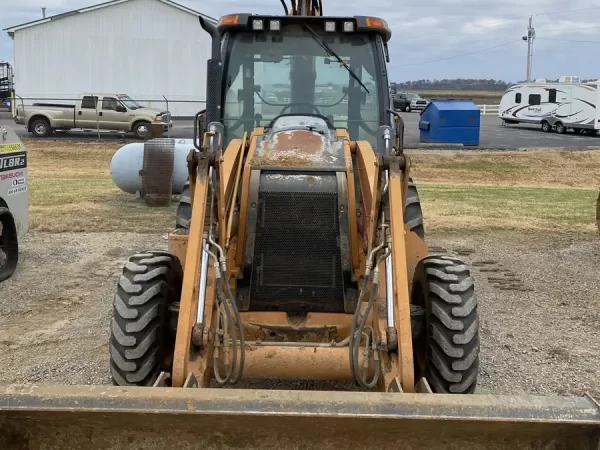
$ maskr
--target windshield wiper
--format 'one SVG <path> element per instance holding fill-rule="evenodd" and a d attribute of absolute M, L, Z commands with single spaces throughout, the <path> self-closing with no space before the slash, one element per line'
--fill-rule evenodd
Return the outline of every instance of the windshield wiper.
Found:
<path fill-rule="evenodd" d="M 336 58 L 340 64 L 342 64 L 353 78 L 364 88 L 367 93 L 370 93 L 367 87 L 362 82 L 360 79 L 352 70 L 342 58 L 331 49 L 318 35 L 308 24 L 304 24 L 304 25 L 312 35 L 313 39 L 328 53 L 328 55 Z"/>

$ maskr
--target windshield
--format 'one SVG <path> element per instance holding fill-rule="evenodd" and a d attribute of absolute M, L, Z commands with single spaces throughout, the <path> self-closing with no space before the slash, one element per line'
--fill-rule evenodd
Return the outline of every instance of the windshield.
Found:
<path fill-rule="evenodd" d="M 409 100 L 420 99 L 420 96 L 417 94 L 408 94 L 407 96 Z"/>
<path fill-rule="evenodd" d="M 244 132 L 250 132 L 257 126 L 265 126 L 273 119 L 282 114 L 298 113 L 319 114 L 328 118 L 334 127 L 348 128 L 351 139 L 368 140 L 374 147 L 376 143 L 375 133 L 380 123 L 379 86 L 375 82 L 376 64 L 376 49 L 373 37 L 360 34 L 341 34 L 318 32 L 316 37 L 302 25 L 286 28 L 286 33 L 268 32 L 259 33 L 243 32 L 234 34 L 229 45 L 225 69 L 224 106 L 223 118 L 226 144 L 232 139 L 242 137 Z M 340 57 L 345 64 L 341 63 L 336 56 Z"/>
<path fill-rule="evenodd" d="M 118 99 L 129 109 L 134 110 L 144 107 L 138 103 L 137 102 L 126 95 L 120 95 L 122 96 L 118 96 Z"/>

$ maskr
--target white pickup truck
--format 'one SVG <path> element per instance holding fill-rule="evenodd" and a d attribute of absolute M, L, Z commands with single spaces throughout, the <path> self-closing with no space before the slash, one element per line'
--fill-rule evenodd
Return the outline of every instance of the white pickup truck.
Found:
<path fill-rule="evenodd" d="M 14 120 L 17 124 L 24 125 L 31 134 L 37 137 L 45 137 L 50 136 L 54 130 L 70 130 L 75 129 L 94 130 L 98 129 L 103 130 L 131 132 L 139 139 L 147 139 L 150 134 L 150 124 L 155 123 L 162 123 L 165 131 L 172 127 L 170 112 L 159 109 L 144 107 L 127 95 L 123 94 L 109 94 L 87 93 L 80 96 L 75 105 L 52 103 L 35 103 L 30 106 L 17 103 L 16 112 Z"/>

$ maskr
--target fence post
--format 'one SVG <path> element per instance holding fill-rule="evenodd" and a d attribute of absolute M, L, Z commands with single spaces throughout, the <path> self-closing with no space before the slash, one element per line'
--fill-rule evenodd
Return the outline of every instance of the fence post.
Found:
<path fill-rule="evenodd" d="M 485 115 L 487 112 L 487 106 L 485 103 L 483 106 L 483 114 Z"/>
<path fill-rule="evenodd" d="M 169 108 L 169 102 L 165 95 L 162 95 L 165 100 L 166 104 L 166 108 L 168 116 L 169 122 L 173 121 L 172 120 Z M 167 127 L 167 137 L 170 138 L 170 127 L 168 122 Z"/>
<path fill-rule="evenodd" d="M 94 96 L 95 105 L 96 113 L 97 131 L 97 141 L 100 142 L 100 135 L 99 120 L 98 101 L 98 97 Z"/>

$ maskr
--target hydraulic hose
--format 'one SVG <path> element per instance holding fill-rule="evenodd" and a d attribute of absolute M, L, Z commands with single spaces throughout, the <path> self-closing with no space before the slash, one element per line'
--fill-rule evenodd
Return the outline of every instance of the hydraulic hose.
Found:
<path fill-rule="evenodd" d="M 213 239 L 212 230 L 212 216 L 215 193 L 215 184 L 211 175 L 210 180 L 211 194 L 211 209 L 210 222 L 211 228 L 208 237 L 208 242 L 218 249 L 219 257 L 212 253 L 211 254 L 215 260 L 215 266 L 217 273 L 222 274 L 217 280 L 217 287 L 224 305 L 225 312 L 227 316 L 228 324 L 230 326 L 232 335 L 233 359 L 232 367 L 234 368 L 225 379 L 214 377 L 221 383 L 220 379 L 225 383 L 235 384 L 242 378 L 245 362 L 245 341 L 244 330 L 239 310 L 231 289 L 227 275 L 227 260 L 223 248 Z M 237 335 L 229 306 L 229 301 L 234 312 L 236 320 L 236 325 L 240 335 L 240 343 L 238 344 Z M 240 365 L 238 371 L 237 360 L 237 348 L 239 344 L 240 348 Z M 231 376 L 232 372 L 235 374 L 232 380 Z M 215 375 L 217 371 L 215 363 Z M 212 168 L 210 174 L 212 174 Z"/>
<path fill-rule="evenodd" d="M 366 323 L 375 300 L 379 282 L 373 280 L 370 296 L 367 307 L 354 336 L 354 344 L 352 347 L 352 367 L 354 367 L 354 375 L 356 380 L 362 388 L 369 389 L 375 387 L 381 372 L 380 362 L 376 351 L 374 352 L 375 368 L 375 372 L 372 381 L 366 381 L 366 375 L 363 375 L 360 370 L 358 361 L 359 355 L 360 344 Z M 366 357 L 368 357 L 368 349 L 367 347 Z M 366 359 L 365 363 L 368 367 L 368 362 Z"/>
<path fill-rule="evenodd" d="M 360 292 L 353 318 L 350 335 L 349 352 L 350 367 L 353 374 L 356 377 L 357 370 L 354 363 L 353 352 L 354 347 L 356 344 L 356 338 L 355 334 L 357 329 L 358 323 L 358 316 L 360 315 L 360 311 L 366 288 L 369 282 L 370 277 L 370 273 L 367 273 L 365 277 L 363 287 Z M 360 346 L 360 337 L 357 344 Z"/>
<path fill-rule="evenodd" d="M 236 373 L 235 378 L 230 382 L 233 384 L 237 383 L 242 378 L 245 364 L 245 343 L 244 328 L 242 322 L 241 316 L 236 302 L 231 290 L 230 284 L 228 279 L 223 278 L 222 281 L 225 286 L 227 295 L 231 301 L 240 335 L 240 362 L 239 369 Z"/>
<path fill-rule="evenodd" d="M 217 350 L 213 354 L 213 369 L 215 378 L 219 384 L 225 384 L 230 383 L 232 375 L 234 374 L 237 364 L 237 335 L 227 300 L 221 282 L 221 275 L 218 266 L 218 262 L 215 263 L 215 269 L 218 275 L 216 280 L 217 290 L 217 298 L 219 310 L 222 304 L 226 318 L 228 327 L 232 336 L 231 335 L 232 345 L 232 363 L 230 367 L 227 360 L 225 360 L 226 372 L 226 376 L 222 377 L 219 370 L 218 363 L 219 355 Z M 227 346 L 227 338 L 224 334 L 224 345 Z M 217 330 L 220 330 L 219 323 L 217 323 Z M 225 350 L 224 353 L 228 353 Z M 215 341 L 217 342 L 218 337 Z"/>

